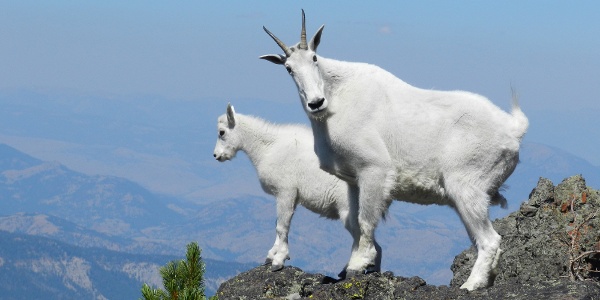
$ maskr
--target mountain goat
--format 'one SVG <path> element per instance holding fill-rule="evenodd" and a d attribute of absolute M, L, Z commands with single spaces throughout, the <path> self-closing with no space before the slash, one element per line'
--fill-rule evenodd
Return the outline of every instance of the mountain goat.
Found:
<path fill-rule="evenodd" d="M 218 137 L 213 155 L 220 162 L 232 159 L 240 149 L 246 153 L 257 171 L 260 183 L 264 191 L 276 197 L 277 218 L 275 243 L 268 252 L 266 263 L 270 263 L 273 272 L 283 268 L 284 260 L 289 259 L 288 234 L 292 217 L 298 203 L 321 216 L 331 219 L 340 219 L 354 240 L 352 248 L 353 253 L 358 248 L 360 233 L 357 217 L 357 209 L 358 193 L 353 193 L 345 182 L 319 168 L 319 162 L 314 150 L 311 128 L 299 125 L 275 125 L 258 118 L 235 113 L 233 106 L 228 104 L 226 114 L 218 117 Z M 373 269 L 378 272 L 381 261 L 380 247 L 375 243 L 378 253 Z M 345 269 L 339 274 L 345 278 Z"/>
<path fill-rule="evenodd" d="M 373 242 L 374 230 L 394 199 L 415 203 L 449 205 L 458 213 L 478 251 L 478 256 L 468 280 L 460 287 L 470 290 L 489 286 L 493 284 L 501 251 L 499 247 L 501 237 L 493 228 L 488 216 L 488 205 L 507 201 L 497 191 L 517 166 L 520 142 L 528 127 L 528 121 L 513 95 L 513 105 L 511 114 L 504 112 L 484 97 L 464 91 L 439 91 L 422 89 L 411 86 L 383 69 L 370 64 L 339 61 L 322 57 L 316 54 L 324 25 L 320 27 L 310 41 L 306 40 L 305 19 L 302 11 L 301 41 L 290 48 L 264 27 L 263 28 L 280 47 L 286 55 L 266 55 L 259 57 L 276 64 L 284 65 L 297 87 L 303 107 L 311 123 L 314 137 L 315 151 L 319 159 L 321 168 L 358 187 L 359 194 L 358 217 L 360 237 L 358 250 L 354 252 L 347 267 L 349 273 L 361 272 L 374 263 L 377 252 Z"/>

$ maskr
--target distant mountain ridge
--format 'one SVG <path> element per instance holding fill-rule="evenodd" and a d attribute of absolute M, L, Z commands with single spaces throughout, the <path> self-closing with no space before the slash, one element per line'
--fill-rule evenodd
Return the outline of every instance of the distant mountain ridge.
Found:
<path fill-rule="evenodd" d="M 19 233 L 12 233 L 0 230 L 0 291 L 3 299 L 138 299 L 141 295 L 141 287 L 144 282 L 155 287 L 162 287 L 162 279 L 157 269 L 172 260 L 185 259 L 184 249 L 179 256 L 133 254 L 107 250 L 102 248 L 78 247 L 47 238 Z M 251 265 L 222 262 L 204 258 L 207 270 L 205 277 L 208 294 L 213 294 L 220 283 L 231 276 L 251 267 Z"/>
<path fill-rule="evenodd" d="M 173 208 L 180 202 L 175 199 L 171 199 L 153 194 L 137 184 L 121 178 L 106 176 L 89 176 L 70 170 L 56 162 L 42 162 L 17 151 L 9 146 L 0 144 L 0 166 L 4 167 L 0 172 L 0 200 L 2 204 L 2 213 L 6 215 L 21 213 L 40 213 L 55 216 L 92 230 L 109 235 L 131 238 L 144 238 L 143 230 L 149 227 L 164 224 L 177 224 L 181 219 L 181 213 L 168 208 L 169 202 Z"/>
<path fill-rule="evenodd" d="M 5 144 L 0 143 L 0 170 L 20 170 L 32 167 L 38 165 L 42 163 L 42 161 L 24 153 L 16 149 Z"/>
<path fill-rule="evenodd" d="M 116 236 L 107 235 L 81 226 L 69 221 L 51 215 L 31 213 L 17 213 L 6 216 L 0 216 L 0 230 L 12 233 L 18 233 L 49 238 L 82 247 L 90 247 L 103 248 L 109 250 L 129 252 L 133 252 L 137 249 L 129 249 L 123 246 L 128 243 L 127 239 Z"/>
<path fill-rule="evenodd" d="M 4 295 L 15 295 L 13 299 L 22 299 L 23 295 L 32 295 L 26 299 L 89 299 L 97 297 L 111 299 L 129 299 L 138 297 L 142 282 L 162 285 L 156 269 L 172 259 L 184 259 L 185 244 L 193 240 L 185 232 L 178 237 L 168 236 L 163 240 L 156 239 L 153 232 L 162 228 L 186 223 L 193 214 L 187 204 L 176 199 L 153 194 L 140 186 L 125 179 L 107 176 L 90 176 L 72 171 L 56 162 L 43 162 L 4 144 L 0 144 L 0 243 L 0 274 L 12 277 L 8 282 L 18 282 L 19 287 L 0 283 L 0 293 Z M 204 255 L 207 266 L 206 280 L 207 292 L 214 292 L 220 282 L 250 266 L 245 264 L 212 260 Z M 109 265 L 96 260 L 109 256 L 117 266 L 107 271 Z M 127 260 L 140 261 L 142 265 L 123 265 Z M 24 291 L 27 284 L 33 284 L 37 287 Z M 135 275 L 137 271 L 145 275 Z"/>
<path fill-rule="evenodd" d="M 176 257 L 172 256 L 157 256 L 128 254 L 97 248 L 82 248 L 67 244 L 43 237 L 0 231 L 0 289 L 3 299 L 137 299 L 140 295 L 141 282 L 147 282 L 153 285 L 161 284 L 161 279 L 157 268 Z"/>

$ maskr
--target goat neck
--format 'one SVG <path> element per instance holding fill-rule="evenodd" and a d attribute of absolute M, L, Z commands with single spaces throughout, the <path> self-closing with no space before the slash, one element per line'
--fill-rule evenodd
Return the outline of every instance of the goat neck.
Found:
<path fill-rule="evenodd" d="M 240 147 L 240 150 L 246 153 L 253 164 L 254 165 L 259 165 L 261 157 L 265 156 L 261 154 L 271 146 L 277 139 L 277 130 L 275 130 L 275 126 L 259 118 L 238 114 L 237 116 L 239 124 L 235 128 L 240 131 L 242 139 Z"/>

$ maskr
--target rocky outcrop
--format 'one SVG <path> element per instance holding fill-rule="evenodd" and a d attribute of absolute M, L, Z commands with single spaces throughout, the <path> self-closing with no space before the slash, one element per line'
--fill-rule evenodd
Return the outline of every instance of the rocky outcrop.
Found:
<path fill-rule="evenodd" d="M 493 299 L 597 299 L 600 294 L 600 286 L 597 282 L 585 281 L 572 282 L 567 279 L 561 278 L 538 281 L 531 281 L 523 284 L 507 283 L 497 284 L 489 288 L 470 292 L 454 287 L 427 285 L 425 281 L 418 277 L 408 277 L 395 276 L 390 272 L 366 274 L 340 281 L 323 275 L 306 273 L 295 267 L 288 266 L 278 272 L 271 272 L 269 266 L 261 266 L 240 274 L 222 284 L 216 294 L 219 300 L 230 299 L 341 299 L 410 299 L 421 300 L 444 299 Z"/>
<path fill-rule="evenodd" d="M 279 272 L 271 272 L 267 266 L 261 266 L 240 274 L 222 284 L 216 294 L 221 299 L 433 299 L 600 299 L 600 210 L 600 193 L 586 186 L 585 181 L 581 176 L 572 176 L 556 186 L 550 181 L 542 177 L 531 193 L 528 201 L 522 204 L 519 210 L 502 219 L 494 221 L 494 227 L 503 237 L 501 246 L 503 253 L 500 263 L 500 270 L 493 287 L 470 292 L 458 288 L 468 277 L 476 256 L 475 248 L 467 249 L 456 257 L 451 268 L 454 273 L 450 286 L 430 286 L 420 277 L 401 277 L 389 272 L 361 275 L 341 281 L 319 274 L 311 274 L 294 267 L 286 267 Z"/>
<path fill-rule="evenodd" d="M 579 175 L 567 178 L 555 187 L 551 181 L 541 178 L 531 193 L 528 202 L 522 203 L 519 210 L 502 219 L 494 221 L 494 227 L 503 238 L 501 245 L 503 252 L 498 275 L 494 284 L 506 283 L 519 284 L 562 278 L 569 279 L 585 279 L 596 280 L 600 279 L 600 273 L 590 270 L 600 270 L 600 195 L 597 191 L 587 187 L 583 178 Z M 457 256 L 451 268 L 454 273 L 450 286 L 459 286 L 467 279 L 476 256 L 476 250 L 472 247 Z"/>

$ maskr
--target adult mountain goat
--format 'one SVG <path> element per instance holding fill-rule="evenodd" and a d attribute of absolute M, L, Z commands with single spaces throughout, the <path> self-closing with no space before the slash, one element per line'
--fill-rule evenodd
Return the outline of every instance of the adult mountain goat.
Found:
<path fill-rule="evenodd" d="M 348 272 L 362 272 L 374 263 L 377 253 L 374 243 L 374 230 L 394 199 L 421 204 L 440 204 L 452 206 L 460 216 L 478 251 L 478 256 L 468 280 L 460 287 L 471 290 L 492 285 L 501 251 L 499 247 L 501 238 L 493 228 L 488 216 L 488 206 L 492 203 L 507 202 L 497 191 L 517 166 L 520 142 L 528 127 L 528 121 L 513 96 L 513 105 L 511 114 L 504 112 L 484 97 L 464 91 L 439 91 L 422 89 L 411 86 L 388 72 L 374 65 L 327 59 L 316 54 L 324 26 L 320 27 L 310 41 L 306 40 L 305 19 L 302 11 L 301 41 L 290 48 L 264 27 L 263 28 L 280 47 L 286 55 L 265 55 L 260 57 L 276 64 L 284 65 L 297 86 L 303 107 L 310 120 L 313 131 L 315 148 L 321 168 L 345 180 L 359 190 L 358 220 L 361 234 L 358 250 L 353 253 L 347 267 Z"/>
<path fill-rule="evenodd" d="M 266 263 L 270 263 L 273 271 L 280 270 L 289 257 L 288 234 L 292 217 L 298 203 L 321 216 L 331 219 L 340 219 L 353 238 L 352 253 L 358 249 L 360 233 L 357 217 L 358 194 L 349 196 L 348 185 L 343 181 L 319 168 L 319 161 L 314 152 L 313 137 L 310 128 L 299 125 L 275 125 L 258 118 L 235 113 L 233 106 L 229 104 L 226 113 L 218 118 L 218 137 L 213 155 L 220 162 L 232 159 L 240 150 L 246 153 L 257 171 L 263 191 L 276 197 L 277 218 L 275 243 L 268 252 Z M 377 272 L 381 263 L 381 256 L 377 255 L 374 265 Z M 345 268 L 339 276 L 345 277 Z M 380 247 L 375 243 L 379 253 Z"/>

